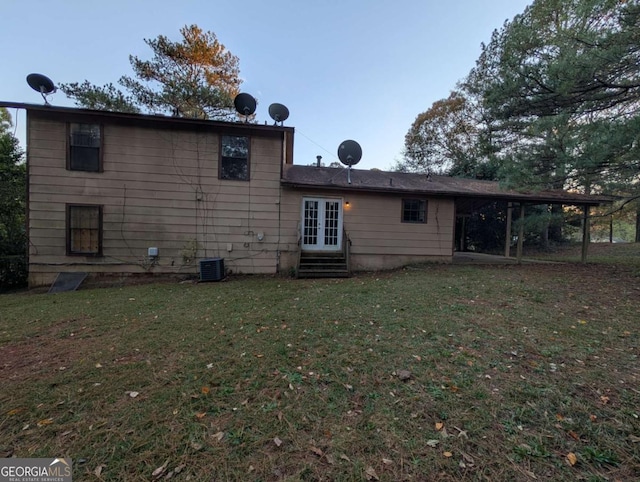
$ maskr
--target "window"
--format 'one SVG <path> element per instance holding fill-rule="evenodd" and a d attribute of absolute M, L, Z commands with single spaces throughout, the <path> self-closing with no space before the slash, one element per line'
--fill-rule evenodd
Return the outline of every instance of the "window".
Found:
<path fill-rule="evenodd" d="M 238 136 L 221 136 L 221 152 L 219 168 L 219 179 L 236 180 L 249 181 L 249 138 Z"/>
<path fill-rule="evenodd" d="M 90 124 L 70 123 L 69 129 L 68 170 L 98 172 L 102 172 L 102 151 L 101 147 L 102 131 L 101 125 L 97 124 Z"/>
<path fill-rule="evenodd" d="M 102 254 L 102 206 L 96 205 L 67 205 L 67 254 L 72 255 L 98 256 Z"/>
<path fill-rule="evenodd" d="M 420 199 L 402 199 L 402 222 L 413 223 L 426 223 L 427 217 L 427 201 Z"/>

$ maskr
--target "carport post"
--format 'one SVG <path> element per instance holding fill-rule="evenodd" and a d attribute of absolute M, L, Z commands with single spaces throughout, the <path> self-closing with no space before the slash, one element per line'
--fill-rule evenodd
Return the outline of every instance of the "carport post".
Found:
<path fill-rule="evenodd" d="M 518 235 L 517 250 L 517 262 L 521 264 L 522 258 L 523 245 L 524 231 L 524 225 L 525 207 L 525 203 L 520 203 L 519 229 Z"/>
<path fill-rule="evenodd" d="M 582 245 L 581 262 L 586 264 L 587 260 L 588 246 L 590 242 L 590 225 L 589 212 L 590 208 L 589 205 L 584 205 L 583 208 L 582 231 Z"/>
<path fill-rule="evenodd" d="M 508 202 L 507 207 L 506 231 L 504 256 L 507 258 L 510 257 L 511 229 L 512 231 L 512 214 L 513 206 L 511 202 Z"/>

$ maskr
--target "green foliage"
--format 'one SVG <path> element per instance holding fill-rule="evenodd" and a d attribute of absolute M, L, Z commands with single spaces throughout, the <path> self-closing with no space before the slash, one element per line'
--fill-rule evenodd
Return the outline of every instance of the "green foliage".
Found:
<path fill-rule="evenodd" d="M 134 55 L 129 57 L 134 76 L 123 75 L 118 82 L 127 93 L 121 91 L 112 84 L 100 87 L 89 82 L 61 84 L 59 88 L 79 105 L 87 108 L 129 112 L 167 113 L 175 116 L 208 119 L 225 119 L 233 117 L 233 99 L 238 92 L 240 84 L 238 58 L 229 52 L 218 40 L 214 32 L 205 32 L 195 25 L 181 28 L 182 41 L 175 42 L 162 35 L 154 39 L 144 39 L 145 43 L 151 48 L 154 57 L 150 60 L 142 60 Z"/>
<path fill-rule="evenodd" d="M 0 108 L 0 118 L 2 122 L 0 126 L 0 292 L 24 285 L 27 277 L 26 250 L 27 245 L 25 224 L 26 202 L 26 167 L 23 161 L 23 153 L 20 149 L 18 141 L 8 129 L 12 126 L 10 115 L 6 109 Z"/>
<path fill-rule="evenodd" d="M 621 2 L 614 0 L 536 0 L 531 6 L 494 34 L 465 83 L 468 89 L 481 97 L 490 119 L 494 145 L 504 160 L 500 177 L 515 187 L 552 188 L 577 188 L 584 192 L 611 191 L 636 183 L 640 169 L 640 159 L 637 140 L 640 133 L 640 121 L 638 110 L 640 99 L 640 6 L 635 2 Z"/>
<path fill-rule="evenodd" d="M 610 193 L 632 198 L 640 194 L 640 8 L 638 1 L 600 0 L 535 0 L 526 10 L 494 32 L 489 43 L 484 45 L 475 66 L 449 98 L 435 102 L 430 109 L 419 115 L 409 130 L 405 140 L 405 159 L 397 164 L 396 169 L 411 171 L 430 171 L 456 176 L 494 179 L 511 188 L 533 191 L 548 189 L 570 189 L 586 193 Z M 549 237 L 562 238 L 558 227 L 545 226 L 546 208 L 542 208 L 534 220 L 539 226 L 525 228 L 546 244 Z M 491 244 L 491 239 L 479 238 L 480 244 Z"/>
<path fill-rule="evenodd" d="M 93 85 L 86 80 L 82 83 L 78 83 L 60 84 L 60 89 L 69 97 L 74 98 L 77 104 L 89 109 L 113 111 L 131 113 L 139 113 L 141 109 L 137 106 L 134 98 L 126 95 L 120 91 L 111 83 L 102 87 Z"/>

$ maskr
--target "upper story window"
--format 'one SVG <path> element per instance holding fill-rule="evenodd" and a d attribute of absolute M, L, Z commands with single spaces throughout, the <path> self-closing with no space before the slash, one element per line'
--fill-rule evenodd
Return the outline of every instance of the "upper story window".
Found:
<path fill-rule="evenodd" d="M 427 219 L 427 201 L 423 199 L 402 199 L 402 222 L 411 223 L 426 223 Z"/>
<path fill-rule="evenodd" d="M 102 171 L 102 126 L 98 124 L 70 123 L 69 130 L 68 169 L 81 171 L 98 172 Z"/>
<path fill-rule="evenodd" d="M 249 157 L 249 148 L 250 142 L 249 137 L 241 136 L 229 136 L 223 135 L 221 138 L 221 153 L 219 165 L 219 179 L 250 181 L 249 171 L 250 164 Z"/>
<path fill-rule="evenodd" d="M 74 255 L 98 256 L 102 255 L 102 205 L 67 205 L 67 255 Z"/>

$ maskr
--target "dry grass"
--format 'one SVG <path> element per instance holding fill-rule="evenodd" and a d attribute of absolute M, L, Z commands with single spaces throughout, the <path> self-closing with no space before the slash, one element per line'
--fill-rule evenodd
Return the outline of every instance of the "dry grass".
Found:
<path fill-rule="evenodd" d="M 217 284 L 162 284 L 87 290 L 58 295 L 4 294 L 0 301 L 0 455 L 24 457 L 69 456 L 74 459 L 74 480 L 197 480 L 480 481 L 578 480 L 593 481 L 640 480 L 639 302 L 640 282 L 636 264 L 624 261 L 640 254 L 638 245 L 617 256 L 609 252 L 606 263 L 586 265 L 470 266 L 427 266 L 342 280 L 300 281 L 277 278 L 240 278 Z"/>

